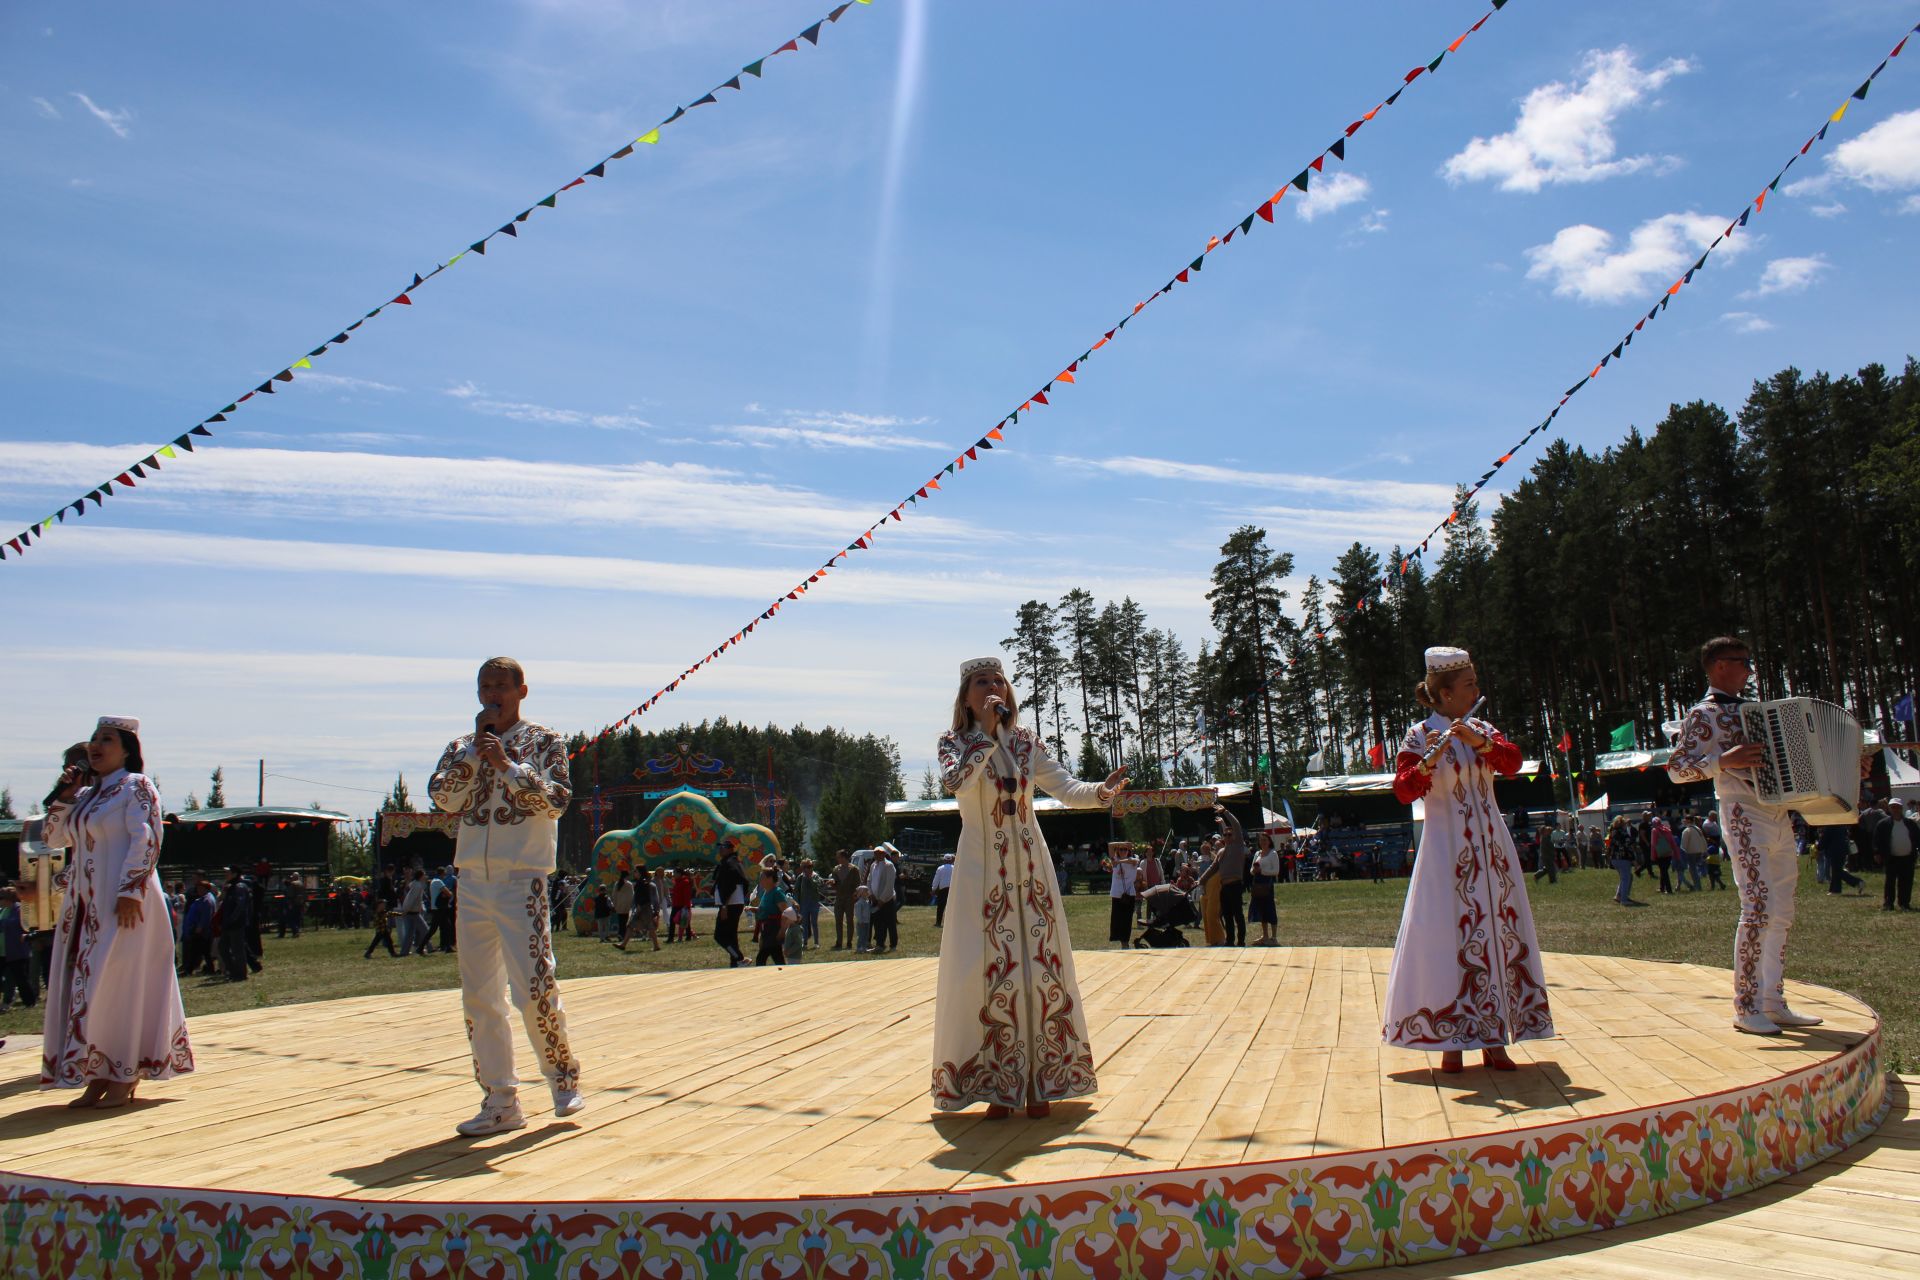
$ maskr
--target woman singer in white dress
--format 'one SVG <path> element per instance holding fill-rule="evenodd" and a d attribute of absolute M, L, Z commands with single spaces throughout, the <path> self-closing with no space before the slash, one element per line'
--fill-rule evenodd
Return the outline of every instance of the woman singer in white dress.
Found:
<path fill-rule="evenodd" d="M 1116 770 L 1101 785 L 1076 780 L 1052 758 L 1039 734 L 1018 725 L 1016 700 L 997 657 L 963 662 L 950 729 L 937 744 L 942 786 L 959 801 L 962 826 L 941 941 L 933 1043 L 932 1098 L 937 1109 L 951 1111 L 986 1101 L 991 1119 L 1024 1105 L 1030 1117 L 1045 1116 L 1052 1100 L 1091 1094 L 1096 1086 L 1093 1059 L 1053 862 L 1031 807 L 1036 786 L 1072 808 L 1107 806 L 1126 783 L 1125 770 Z"/>
<path fill-rule="evenodd" d="M 1552 1021 L 1524 875 L 1493 791 L 1494 775 L 1511 776 L 1519 770 L 1521 751 L 1485 720 L 1465 718 L 1481 699 L 1476 674 L 1465 650 L 1437 647 L 1425 651 L 1426 676 L 1415 696 L 1435 714 L 1409 730 L 1396 759 L 1395 797 L 1405 804 L 1425 796 L 1426 816 L 1394 951 L 1387 987 L 1383 1035 L 1387 1044 L 1442 1053 L 1442 1072 L 1461 1071 L 1463 1050 L 1482 1049 L 1485 1066 L 1498 1070 L 1515 1069 L 1504 1045 L 1553 1035 Z"/>
<path fill-rule="evenodd" d="M 167 1079 L 195 1068 L 174 964 L 174 940 L 156 866 L 161 847 L 163 817 L 160 796 L 144 772 L 136 718 L 102 717 L 86 750 L 95 781 L 83 786 L 84 772 L 77 764 L 66 768 L 49 807 L 45 842 L 68 850 L 65 903 L 57 925 L 46 1000 L 41 1088 L 85 1088 L 71 1107 L 114 1108 L 131 1100 L 140 1079 Z"/>

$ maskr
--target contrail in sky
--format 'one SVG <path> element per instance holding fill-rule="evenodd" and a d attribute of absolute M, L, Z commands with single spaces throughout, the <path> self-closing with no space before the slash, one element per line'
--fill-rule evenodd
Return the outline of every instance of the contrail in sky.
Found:
<path fill-rule="evenodd" d="M 898 204 L 924 71 L 928 0 L 906 0 L 893 102 L 871 269 L 866 328 L 859 391 L 863 402 L 875 402 L 884 396 L 887 383 L 894 296 Z"/>

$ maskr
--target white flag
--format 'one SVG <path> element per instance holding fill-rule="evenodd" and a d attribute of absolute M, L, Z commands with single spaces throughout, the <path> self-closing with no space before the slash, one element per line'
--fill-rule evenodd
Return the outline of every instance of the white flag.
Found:
<path fill-rule="evenodd" d="M 1317 751 L 1310 757 L 1306 767 L 1308 773 L 1318 773 L 1325 768 L 1324 748 Z"/>

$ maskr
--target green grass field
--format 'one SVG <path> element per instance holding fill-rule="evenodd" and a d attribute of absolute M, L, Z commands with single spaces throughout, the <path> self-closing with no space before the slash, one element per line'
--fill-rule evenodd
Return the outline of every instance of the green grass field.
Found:
<path fill-rule="evenodd" d="M 1879 876 L 1866 874 L 1866 896 L 1831 896 L 1815 881 L 1811 859 L 1805 860 L 1788 960 L 1789 977 L 1851 992 L 1876 1008 L 1886 1023 L 1886 1065 L 1897 1071 L 1920 1069 L 1920 913 L 1882 913 Z M 1545 950 L 1730 967 L 1737 904 L 1732 890 L 1660 897 L 1648 879 L 1637 879 L 1635 894 L 1650 905 L 1624 909 L 1611 904 L 1612 872 L 1583 871 L 1531 886 L 1539 937 Z M 243 985 L 190 977 L 182 986 L 190 1016 L 300 1002 L 455 986 L 458 980 L 452 956 L 362 959 L 369 933 L 319 929 L 285 941 L 266 938 L 266 972 Z M 1282 942 L 1298 945 L 1391 946 L 1407 881 L 1282 885 L 1279 891 Z M 627 952 L 569 934 L 557 940 L 560 977 L 718 967 L 721 955 L 710 941 L 710 916 L 695 922 L 702 936 L 693 943 Z M 1104 897 L 1067 896 L 1067 917 L 1078 948 L 1107 948 L 1107 903 Z M 900 955 L 933 955 L 939 947 L 930 906 L 902 909 Z M 0 1014 L 0 1033 L 38 1033 L 38 1010 Z M 822 950 L 809 952 L 804 963 L 883 964 L 889 959 Z M 831 939 L 831 915 L 822 916 Z"/>

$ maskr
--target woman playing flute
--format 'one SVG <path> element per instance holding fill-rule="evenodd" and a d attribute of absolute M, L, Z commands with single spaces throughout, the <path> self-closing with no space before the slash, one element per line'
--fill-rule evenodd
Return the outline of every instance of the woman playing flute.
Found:
<path fill-rule="evenodd" d="M 1416 699 L 1435 714 L 1409 730 L 1397 756 L 1394 792 L 1403 804 L 1425 797 L 1426 817 L 1388 978 L 1383 1033 L 1387 1044 L 1442 1053 L 1441 1071 L 1460 1072 L 1464 1051 L 1478 1049 L 1491 1070 L 1514 1070 L 1505 1045 L 1554 1035 L 1526 882 L 1493 789 L 1495 775 L 1510 776 L 1519 770 L 1521 752 L 1487 721 L 1471 717 L 1482 698 L 1469 654 L 1458 648 L 1434 647 L 1425 653 L 1426 678 L 1416 689 Z"/>

